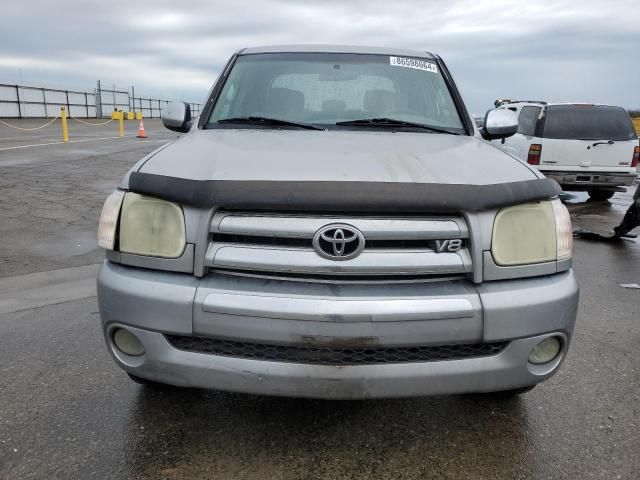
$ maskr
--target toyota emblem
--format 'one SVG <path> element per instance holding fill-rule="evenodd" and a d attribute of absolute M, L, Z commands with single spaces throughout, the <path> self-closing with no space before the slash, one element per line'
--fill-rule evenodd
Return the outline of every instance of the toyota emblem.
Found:
<path fill-rule="evenodd" d="M 354 258 L 360 254 L 364 248 L 365 244 L 365 239 L 362 233 L 356 228 L 352 226 L 344 224 L 331 224 L 323 227 L 316 232 L 313 239 L 313 246 L 317 254 L 325 258 L 338 261 L 347 260 Z"/>

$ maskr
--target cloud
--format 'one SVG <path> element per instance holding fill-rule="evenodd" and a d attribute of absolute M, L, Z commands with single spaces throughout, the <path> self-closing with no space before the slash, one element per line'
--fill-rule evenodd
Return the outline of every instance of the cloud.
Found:
<path fill-rule="evenodd" d="M 535 2 L 458 0 L 441 1 L 397 0 L 325 0 L 321 2 L 302 2 L 298 0 L 174 1 L 164 0 L 127 2 L 28 0 L 4 3 L 0 26 L 0 82 L 17 82 L 20 68 L 27 82 L 91 89 L 97 79 L 124 87 L 135 84 L 136 92 L 195 101 L 202 100 L 227 58 L 238 48 L 265 44 L 330 43 L 408 47 L 440 53 L 456 77 L 472 112 L 483 112 L 496 97 L 509 97 L 606 102 L 631 107 L 640 107 L 640 89 L 633 87 L 640 75 L 640 65 L 636 60 L 640 38 L 636 0 L 611 0 L 605 4 L 596 0 L 539 0 Z"/>

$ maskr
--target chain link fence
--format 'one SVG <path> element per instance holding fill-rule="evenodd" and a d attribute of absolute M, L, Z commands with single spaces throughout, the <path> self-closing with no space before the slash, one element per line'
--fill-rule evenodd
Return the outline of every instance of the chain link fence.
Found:
<path fill-rule="evenodd" d="M 0 118 L 51 118 L 59 114 L 61 107 L 65 107 L 72 118 L 97 118 L 110 117 L 113 110 L 121 110 L 127 112 L 141 112 L 145 118 L 159 118 L 164 107 L 170 100 L 136 96 L 134 87 L 124 89 L 114 86 L 104 88 L 99 80 L 93 92 L 52 88 L 42 86 L 11 84 L 0 84 Z M 198 117 L 203 106 L 198 103 L 190 103 L 193 117 Z"/>

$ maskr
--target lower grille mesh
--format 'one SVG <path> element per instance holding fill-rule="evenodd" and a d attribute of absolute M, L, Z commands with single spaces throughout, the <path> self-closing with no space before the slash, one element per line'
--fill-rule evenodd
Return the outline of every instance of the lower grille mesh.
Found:
<path fill-rule="evenodd" d="M 172 346 L 183 351 L 265 361 L 275 361 L 324 365 L 359 365 L 439 361 L 488 356 L 498 354 L 507 346 L 508 342 L 401 347 L 331 347 L 293 346 L 251 343 L 204 337 L 166 335 L 167 339 Z"/>

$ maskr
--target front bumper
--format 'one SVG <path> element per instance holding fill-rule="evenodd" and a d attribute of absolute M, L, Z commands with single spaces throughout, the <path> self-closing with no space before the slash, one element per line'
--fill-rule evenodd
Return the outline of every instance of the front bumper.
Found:
<path fill-rule="evenodd" d="M 540 170 L 546 177 L 556 181 L 562 186 L 574 189 L 605 188 L 613 188 L 621 186 L 628 186 L 632 185 L 637 175 L 636 174 L 620 173 L 592 172 L 580 172 L 570 171 L 566 172 L 560 171 L 545 171 L 542 166 Z"/>
<path fill-rule="evenodd" d="M 109 350 L 120 367 L 135 375 L 167 384 L 261 394 L 335 399 L 393 397 L 497 391 L 533 385 L 554 374 L 566 354 L 576 317 L 578 288 L 572 271 L 543 277 L 485 283 L 476 287 L 466 282 L 443 282 L 431 285 L 362 286 L 346 288 L 311 284 L 302 287 L 295 282 L 262 281 L 259 286 L 244 278 L 228 280 L 214 274 L 200 281 L 192 276 L 130 268 L 106 262 L 98 277 L 98 292 L 101 316 Z M 273 344 L 325 346 L 351 342 L 366 344 L 403 346 L 454 343 L 509 341 L 509 346 L 493 356 L 422 362 L 357 365 L 325 365 L 249 359 L 179 350 L 168 342 L 165 334 L 212 336 Z M 527 361 L 530 351 L 541 339 L 555 334 L 562 339 L 563 350 L 555 360 L 542 366 L 534 366 Z M 146 352 L 141 357 L 130 357 L 117 350 L 112 343 L 112 331 L 118 327 L 126 327 L 142 341 Z M 422 296 L 416 296 L 416 288 L 422 289 Z"/>

